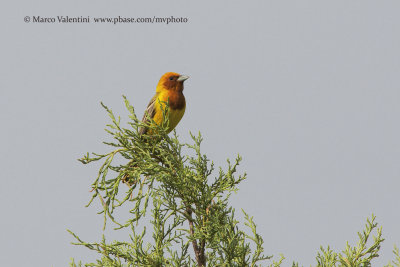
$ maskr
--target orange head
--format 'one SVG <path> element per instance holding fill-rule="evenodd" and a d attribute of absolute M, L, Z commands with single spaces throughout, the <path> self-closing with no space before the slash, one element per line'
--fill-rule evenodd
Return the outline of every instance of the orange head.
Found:
<path fill-rule="evenodd" d="M 156 91 L 158 92 L 164 89 L 169 90 L 175 91 L 182 92 L 184 87 L 183 86 L 184 81 L 188 79 L 190 77 L 183 75 L 181 75 L 177 73 L 173 72 L 167 72 L 161 77 L 159 82 L 157 86 L 157 90 Z"/>

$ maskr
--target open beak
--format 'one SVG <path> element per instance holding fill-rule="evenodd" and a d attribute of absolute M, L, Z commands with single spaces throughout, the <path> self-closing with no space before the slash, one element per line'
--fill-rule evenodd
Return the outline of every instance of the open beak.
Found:
<path fill-rule="evenodd" d="M 182 82 L 188 79 L 190 77 L 185 75 L 180 75 L 178 79 L 177 80 L 178 82 Z"/>

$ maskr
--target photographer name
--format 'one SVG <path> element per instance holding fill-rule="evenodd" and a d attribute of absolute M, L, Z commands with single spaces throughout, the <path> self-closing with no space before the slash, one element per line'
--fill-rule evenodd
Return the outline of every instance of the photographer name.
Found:
<path fill-rule="evenodd" d="M 54 17 L 46 17 L 36 16 L 32 16 L 32 22 L 35 23 L 80 23 L 90 23 L 90 18 L 89 16 L 85 17 L 82 16 L 78 17 L 60 16 Z"/>

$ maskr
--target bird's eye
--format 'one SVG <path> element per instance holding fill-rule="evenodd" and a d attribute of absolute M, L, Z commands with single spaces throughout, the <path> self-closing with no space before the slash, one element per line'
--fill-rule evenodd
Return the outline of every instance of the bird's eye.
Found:
<path fill-rule="evenodd" d="M 174 78 L 175 77 L 171 77 L 168 79 L 172 81 Z"/>

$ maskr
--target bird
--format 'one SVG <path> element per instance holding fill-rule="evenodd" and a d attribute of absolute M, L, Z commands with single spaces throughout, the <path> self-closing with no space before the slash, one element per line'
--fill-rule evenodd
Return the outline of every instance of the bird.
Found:
<path fill-rule="evenodd" d="M 186 102 L 183 93 L 184 86 L 183 83 L 190 77 L 188 76 L 179 74 L 175 72 L 166 72 L 160 79 L 156 87 L 156 92 L 150 101 L 144 113 L 142 120 L 143 126 L 139 128 L 139 136 L 150 136 L 154 133 L 148 126 L 152 119 L 157 125 L 161 125 L 164 120 L 164 115 L 167 103 L 168 103 L 168 109 L 166 115 L 168 118 L 169 123 L 166 129 L 167 134 L 171 132 L 175 128 L 182 118 L 185 112 L 186 106 Z M 136 163 L 132 160 L 128 165 L 128 172 L 123 174 L 122 182 L 130 186 L 136 185 L 137 180 L 129 175 L 129 169 L 133 169 L 137 167 Z"/>
<path fill-rule="evenodd" d="M 163 109 L 165 112 L 166 104 L 167 102 L 169 106 L 167 115 L 169 123 L 166 130 L 167 134 L 171 132 L 175 128 L 182 118 L 185 112 L 186 106 L 186 101 L 183 93 L 184 83 L 189 77 L 189 76 L 179 74 L 175 72 L 166 72 L 160 79 L 156 87 L 156 92 L 150 101 L 146 109 L 141 123 L 148 124 L 151 119 L 159 126 L 163 121 Z M 146 126 L 139 128 L 139 135 L 150 135 L 153 133 Z"/>

